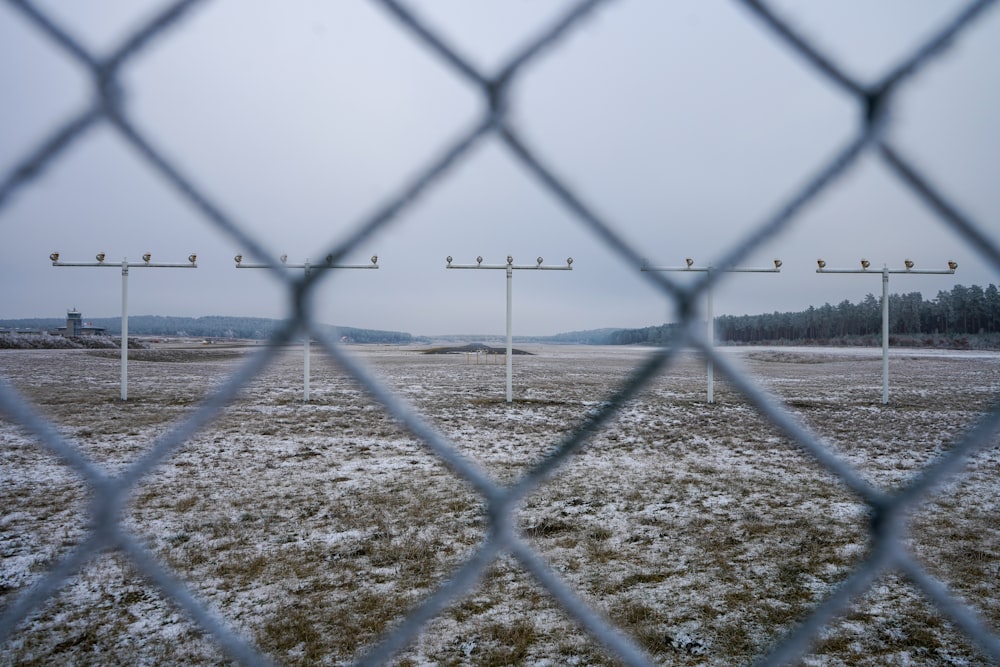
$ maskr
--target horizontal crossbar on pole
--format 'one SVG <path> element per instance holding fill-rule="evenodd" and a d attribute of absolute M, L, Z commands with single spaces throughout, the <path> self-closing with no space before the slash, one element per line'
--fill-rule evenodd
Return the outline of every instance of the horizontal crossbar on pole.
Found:
<path fill-rule="evenodd" d="M 446 268 L 451 269 L 486 269 L 509 270 L 572 270 L 573 258 L 571 257 L 567 258 L 565 265 L 545 265 L 543 258 L 538 257 L 535 265 L 518 265 L 513 263 L 513 258 L 508 255 L 506 264 L 483 264 L 481 256 L 477 258 L 477 263 L 464 265 L 454 264 L 451 255 L 446 258 Z"/>
<path fill-rule="evenodd" d="M 834 268 L 830 269 L 824 268 L 818 268 L 815 272 L 820 273 L 855 274 L 859 274 L 882 275 L 883 273 L 896 274 L 953 274 L 957 271 L 953 269 L 940 270 L 892 269 L 883 270 L 883 269 L 868 270 L 862 269 L 840 269 Z"/>
<path fill-rule="evenodd" d="M 337 264 L 333 265 L 329 264 L 284 264 L 280 266 L 287 268 L 308 269 L 312 270 L 333 269 L 376 269 L 381 268 L 377 265 L 343 265 Z M 265 264 L 256 264 L 238 263 L 235 268 L 242 269 L 264 269 L 275 268 L 271 265 Z"/>
<path fill-rule="evenodd" d="M 196 263 L 147 263 L 143 262 L 137 263 L 129 263 L 127 262 L 123 264 L 129 268 L 198 268 Z M 62 267 L 97 267 L 120 268 L 124 267 L 122 263 L 111 263 L 105 262 L 101 263 L 95 262 L 65 262 L 57 261 L 52 263 L 53 266 Z"/>

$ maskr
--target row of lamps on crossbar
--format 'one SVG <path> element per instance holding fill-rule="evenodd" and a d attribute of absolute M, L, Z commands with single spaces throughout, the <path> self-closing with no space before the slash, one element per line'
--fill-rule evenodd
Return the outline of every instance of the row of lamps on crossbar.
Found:
<path fill-rule="evenodd" d="M 866 270 L 870 268 L 871 262 L 863 257 L 860 262 L 862 268 Z M 911 259 L 905 259 L 904 264 L 907 270 L 914 268 L 915 264 Z M 59 252 L 54 252 L 49 255 L 49 259 L 54 262 L 58 261 L 60 256 Z M 958 266 L 957 262 L 948 260 L 947 264 L 950 270 L 956 270 Z M 818 258 L 817 263 L 819 269 L 825 269 L 827 265 L 825 260 Z M 104 262 L 106 257 L 105 253 L 101 252 L 96 255 L 97 262 Z M 142 260 L 148 264 L 151 260 L 151 253 L 142 254 Z M 190 263 L 195 264 L 197 260 L 197 254 L 192 254 L 187 257 Z M 685 262 L 688 268 L 693 266 L 694 262 L 693 258 L 686 258 Z M 237 264 L 242 264 L 243 255 L 237 255 L 233 258 Z M 775 268 L 780 268 L 783 264 L 780 259 L 773 260 Z M 369 259 L 373 264 L 377 264 L 378 256 L 374 255 Z M 287 263 L 287 255 L 281 255 L 279 258 L 282 263 Z M 508 264 L 513 264 L 513 258 L 509 254 L 506 259 Z M 476 260 L 479 265 L 484 261 L 482 256 L 477 256 Z M 326 259 L 327 263 L 332 263 L 333 255 L 328 255 Z M 536 259 L 538 266 L 544 261 L 541 256 Z M 573 260 L 572 257 L 566 259 L 567 265 L 572 265 Z M 452 264 L 453 258 L 449 255 L 446 260 L 448 264 Z"/>
<path fill-rule="evenodd" d="M 98 252 L 95 257 L 98 262 L 102 263 L 105 261 L 106 255 L 104 252 Z M 60 253 L 54 252 L 49 255 L 49 259 L 54 262 L 59 262 Z M 151 253 L 146 253 L 142 254 L 142 258 L 145 263 L 150 263 L 152 258 Z M 197 260 L 197 255 L 192 253 L 188 256 L 188 260 L 191 264 L 195 264 Z"/>
<path fill-rule="evenodd" d="M 865 270 L 869 269 L 871 264 L 869 260 L 863 258 L 860 260 L 861 268 Z M 910 270 L 914 268 L 915 264 L 911 259 L 904 260 L 904 265 L 907 270 Z M 949 269 L 953 271 L 958 268 L 957 262 L 949 260 L 947 263 Z M 827 265 L 824 259 L 818 259 L 817 264 L 819 269 L 825 269 Z M 780 265 L 780 261 L 775 259 L 776 267 Z M 692 260 L 686 260 L 689 262 Z"/>
<path fill-rule="evenodd" d="M 242 264 L 243 258 L 243 254 L 238 254 L 233 258 L 237 265 Z M 283 264 L 287 263 L 288 255 L 283 253 L 279 258 L 280 262 Z M 332 264 L 334 258 L 332 254 L 326 256 L 325 260 L 327 264 Z M 378 263 L 378 255 L 374 255 L 369 259 L 373 265 Z"/>

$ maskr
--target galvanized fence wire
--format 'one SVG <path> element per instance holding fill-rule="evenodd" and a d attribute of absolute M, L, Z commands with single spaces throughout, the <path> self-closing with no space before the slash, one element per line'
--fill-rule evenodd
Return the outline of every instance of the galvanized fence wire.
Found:
<path fill-rule="evenodd" d="M 704 355 L 764 417 L 868 504 L 872 552 L 812 613 L 759 660 L 762 665 L 781 665 L 801 656 L 827 624 L 889 569 L 906 577 L 990 659 L 1000 663 L 1000 638 L 912 558 L 904 546 L 908 515 L 975 454 L 995 444 L 1000 425 L 1000 402 L 908 486 L 890 495 L 873 487 L 844 460 L 709 343 L 698 325 L 697 301 L 724 274 L 710 271 L 688 287 L 656 271 L 641 273 L 674 304 L 680 322 L 673 345 L 655 351 L 605 401 L 555 447 L 551 454 L 509 487 L 501 487 L 321 328 L 311 312 L 309 297 L 330 272 L 293 275 L 233 217 L 178 168 L 129 121 L 120 73 L 153 39 L 164 38 L 203 0 L 183 0 L 170 4 L 104 58 L 95 57 L 65 27 L 29 0 L 6 0 L 57 47 L 72 56 L 93 78 L 94 98 L 0 178 L 0 222 L 10 200 L 69 151 L 86 132 L 105 122 L 215 228 L 271 266 L 284 284 L 294 317 L 272 339 L 280 343 L 308 333 L 369 395 L 452 470 L 479 492 L 486 503 L 490 534 L 476 552 L 360 660 L 361 665 L 383 664 L 403 648 L 445 607 L 473 589 L 486 570 L 502 555 L 514 557 L 591 636 L 629 666 L 653 663 L 643 650 L 579 597 L 516 530 L 518 503 L 540 486 L 658 374 L 674 362 L 677 349 L 694 348 Z M 78 474 L 93 494 L 90 534 L 0 614 L 0 642 L 5 641 L 77 572 L 104 550 L 118 550 L 233 658 L 246 665 L 268 665 L 270 660 L 219 618 L 122 525 L 122 511 L 131 490 L 172 453 L 212 421 L 274 358 L 275 346 L 256 353 L 178 425 L 154 442 L 146 455 L 116 477 L 86 457 L 4 379 L 0 377 L 0 410 Z M 858 101 L 858 131 L 829 161 L 722 256 L 721 264 L 735 264 L 791 226 L 806 205 L 853 168 L 862 154 L 874 152 L 928 209 L 1000 274 L 1000 250 L 983 228 L 952 202 L 885 138 L 897 89 L 916 75 L 993 4 L 993 0 L 972 1 L 874 85 L 857 81 L 758 0 L 742 0 L 745 10 L 789 48 L 789 57 L 801 59 Z M 481 72 L 397 0 L 376 0 L 399 29 L 437 54 L 444 66 L 477 85 L 487 105 L 483 117 L 357 224 L 350 235 L 327 251 L 337 261 L 409 209 L 420 196 L 457 170 L 462 157 L 487 137 L 496 137 L 520 166 L 629 267 L 640 267 L 643 256 L 618 233 L 614 222 L 600 215 L 547 164 L 509 121 L 512 82 L 608 1 L 588 0 L 576 3 L 490 77 Z"/>

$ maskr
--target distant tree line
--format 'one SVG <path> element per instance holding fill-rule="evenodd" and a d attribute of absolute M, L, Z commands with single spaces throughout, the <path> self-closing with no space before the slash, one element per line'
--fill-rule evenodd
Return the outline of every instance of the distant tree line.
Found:
<path fill-rule="evenodd" d="M 540 343 L 569 344 L 602 345 L 612 344 L 613 336 L 622 330 L 611 328 L 567 332 L 548 336 L 514 336 L 515 341 L 525 343 L 536 342 Z"/>
<path fill-rule="evenodd" d="M 622 329 L 611 332 L 608 337 L 608 344 L 615 345 L 642 344 L 664 345 L 669 343 L 673 338 L 677 324 L 667 323 L 669 324 L 657 325 L 636 329 Z"/>
<path fill-rule="evenodd" d="M 208 316 L 195 318 L 145 315 L 129 317 L 129 336 L 191 337 L 217 339 L 267 339 L 285 323 L 280 320 L 265 318 L 218 316 Z M 321 325 L 327 332 L 336 337 L 346 337 L 350 342 L 365 343 L 414 343 L 414 338 L 410 333 Z M 53 330 L 66 324 L 65 319 L 49 318 L 29 318 L 0 321 L 0 326 L 19 329 Z M 121 318 L 87 318 L 86 323 L 105 328 L 108 335 L 121 335 Z"/>
<path fill-rule="evenodd" d="M 716 319 L 717 340 L 725 342 L 753 342 L 765 340 L 811 340 L 856 336 L 880 335 L 882 324 L 882 300 L 869 293 L 858 304 L 845 300 L 833 307 L 828 303 L 818 308 L 810 307 L 804 311 L 740 316 L 723 316 Z M 986 289 L 976 285 L 969 287 L 957 285 L 950 291 L 940 291 L 934 300 L 925 300 L 919 292 L 889 295 L 889 333 L 897 335 L 965 335 L 994 334 L 1000 332 L 1000 290 L 991 283 Z"/>
<path fill-rule="evenodd" d="M 720 316 L 715 319 L 716 339 L 723 343 L 761 343 L 771 341 L 825 344 L 844 342 L 876 344 L 881 331 L 881 299 L 869 293 L 858 304 L 845 300 L 834 306 L 828 303 L 802 311 L 738 316 Z M 991 345 L 1000 343 L 1000 291 L 995 284 L 987 287 L 957 285 L 949 291 L 939 291 L 934 300 L 925 300 L 919 292 L 889 295 L 889 326 L 891 336 L 908 336 L 907 343 L 921 344 L 920 337 L 980 336 L 992 341 Z M 134 316 L 129 318 L 129 336 L 196 337 L 218 339 L 267 339 L 285 323 L 281 320 L 246 317 L 212 316 L 198 317 Z M 677 324 L 668 323 L 637 329 L 602 329 L 572 332 L 542 337 L 518 337 L 519 342 L 542 342 L 604 345 L 644 344 L 659 345 L 668 344 L 673 340 Z M 411 344 L 427 341 L 408 333 L 322 325 L 333 336 L 357 343 Z M 65 319 L 50 318 L 0 320 L 0 328 L 52 330 L 65 325 Z M 120 318 L 88 318 L 87 323 L 106 329 L 108 335 L 120 335 Z"/>
<path fill-rule="evenodd" d="M 855 338 L 877 338 L 881 333 L 881 298 L 869 293 L 858 304 L 845 300 L 834 306 L 828 303 L 797 312 L 775 312 L 769 314 L 715 317 L 716 340 L 725 343 L 756 343 L 779 341 L 826 343 Z M 889 295 L 889 332 L 895 336 L 939 336 L 1000 335 L 1000 290 L 992 283 L 986 289 L 976 285 L 969 287 L 957 285 L 949 291 L 939 291 L 934 300 L 925 300 L 919 292 Z M 676 325 L 666 324 L 638 329 L 622 329 L 609 334 L 609 344 L 668 344 L 673 337 Z"/>

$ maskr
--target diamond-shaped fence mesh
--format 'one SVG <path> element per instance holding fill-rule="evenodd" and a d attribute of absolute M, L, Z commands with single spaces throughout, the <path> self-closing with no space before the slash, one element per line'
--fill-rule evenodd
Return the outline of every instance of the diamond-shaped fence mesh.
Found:
<path fill-rule="evenodd" d="M 300 276 L 282 274 L 293 318 L 273 339 L 277 344 L 310 333 L 327 353 L 361 385 L 368 396 L 480 495 L 488 522 L 487 537 L 449 577 L 368 650 L 361 664 L 382 664 L 408 645 L 444 608 L 471 591 L 498 558 L 513 558 L 609 653 L 628 665 L 651 663 L 638 641 L 617 629 L 586 603 L 516 528 L 517 505 L 541 486 L 655 377 L 676 362 L 678 349 L 693 348 L 709 359 L 771 425 L 843 483 L 867 505 L 871 549 L 839 586 L 760 659 L 762 664 L 782 664 L 799 658 L 833 620 L 887 572 L 900 574 L 978 647 L 987 660 L 1000 662 L 1000 638 L 910 555 L 904 544 L 909 536 L 907 518 L 931 493 L 975 455 L 995 443 L 1000 424 L 1000 407 L 997 403 L 942 456 L 902 488 L 889 493 L 875 487 L 716 350 L 698 333 L 694 303 L 720 276 L 709 272 L 693 285 L 685 286 L 660 273 L 643 274 L 674 304 L 682 319 L 674 345 L 656 350 L 614 392 L 552 448 L 548 456 L 508 486 L 498 484 L 318 325 L 306 298 L 323 279 L 322 273 Z M 122 517 L 125 499 L 154 471 L 219 414 L 272 362 L 277 346 L 257 353 L 127 469 L 116 473 L 94 464 L 4 379 L 0 379 L 0 407 L 7 418 L 32 434 L 39 444 L 71 467 L 88 488 L 93 501 L 86 537 L 14 600 L 0 615 L 0 642 L 24 631 L 22 624 L 89 562 L 107 550 L 119 552 L 234 659 L 245 664 L 266 664 L 270 660 L 217 616 L 130 531 Z M 879 157 L 913 195 L 1000 274 L 1000 249 L 984 231 L 983 222 L 971 219 L 887 139 L 888 114 L 901 84 L 921 71 L 994 4 L 984 0 L 968 4 L 899 65 L 871 86 L 859 82 L 786 24 L 761 1 L 743 1 L 759 23 L 819 77 L 826 78 L 854 98 L 860 110 L 857 130 L 833 159 L 731 249 L 719 265 L 734 265 L 795 224 L 801 208 L 851 170 L 866 153 Z M 643 255 L 616 231 L 616 225 L 588 206 L 586 194 L 572 189 L 507 120 L 518 102 L 510 93 L 512 83 L 533 67 L 543 52 L 555 48 L 605 2 L 589 0 L 575 4 L 491 76 L 481 72 L 399 2 L 381 0 L 389 20 L 438 57 L 445 68 L 478 87 L 486 108 L 476 127 L 440 150 L 440 157 L 378 205 L 353 236 L 328 249 L 334 260 L 344 257 L 409 208 L 419 194 L 440 184 L 460 169 L 460 158 L 489 137 L 498 141 L 528 174 L 627 265 L 639 267 Z M 66 156 L 87 132 L 100 124 L 111 127 L 122 141 L 132 146 L 179 196 L 193 204 L 208 225 L 279 269 L 272 249 L 259 246 L 238 219 L 232 217 L 132 124 L 120 93 L 119 76 L 152 39 L 169 39 L 196 0 L 183 0 L 169 6 L 105 59 L 96 57 L 40 6 L 26 0 L 8 0 L 54 48 L 66 52 L 92 75 L 94 101 L 51 133 L 0 180 L 0 218 L 14 196 L 32 186 L 32 180 Z"/>

